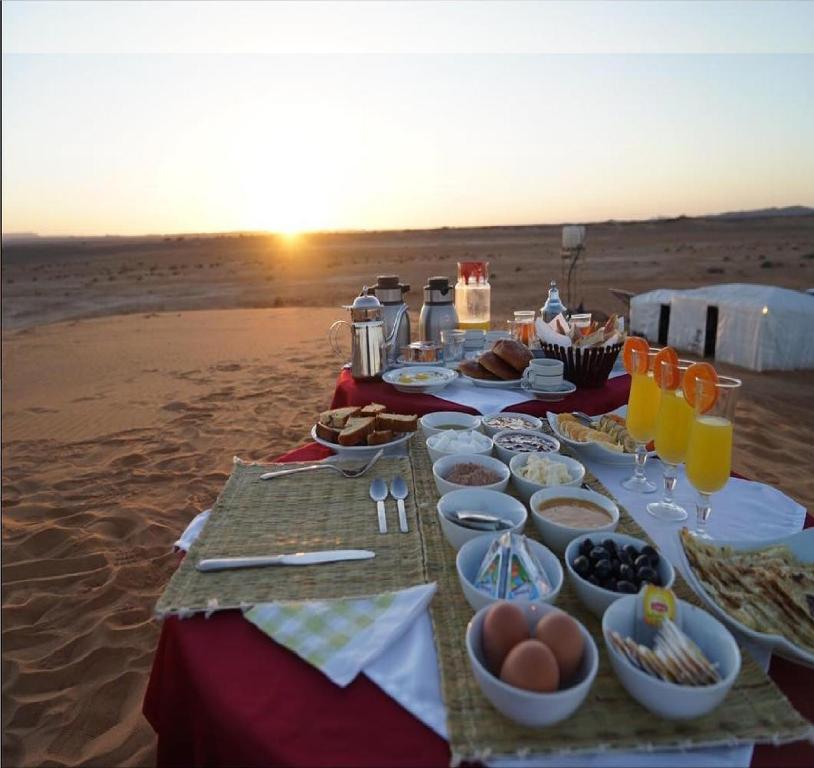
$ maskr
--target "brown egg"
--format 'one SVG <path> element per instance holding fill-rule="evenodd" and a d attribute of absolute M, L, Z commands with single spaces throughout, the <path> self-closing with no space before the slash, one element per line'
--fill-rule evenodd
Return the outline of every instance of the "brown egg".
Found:
<path fill-rule="evenodd" d="M 494 604 L 487 612 L 484 618 L 482 634 L 482 646 L 487 666 L 493 674 L 498 675 L 502 667 L 505 658 L 512 648 L 522 641 L 530 638 L 528 622 L 522 610 L 508 602 L 502 601 Z"/>
<path fill-rule="evenodd" d="M 560 672 L 560 679 L 566 684 L 578 670 L 584 653 L 584 640 L 577 622 L 571 616 L 559 611 L 555 611 L 546 615 L 538 622 L 534 632 L 534 637 L 541 642 L 548 646 L 556 658 Z"/>
<path fill-rule="evenodd" d="M 553 653 L 546 645 L 535 639 L 528 639 L 515 646 L 504 660 L 499 679 L 510 685 L 530 691 L 546 693 L 558 690 L 560 677 L 557 662 Z"/>

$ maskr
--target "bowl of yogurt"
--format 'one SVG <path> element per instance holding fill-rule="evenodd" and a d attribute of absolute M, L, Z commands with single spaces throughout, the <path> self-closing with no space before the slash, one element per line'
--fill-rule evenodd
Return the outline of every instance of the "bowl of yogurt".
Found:
<path fill-rule="evenodd" d="M 475 430 L 445 430 L 427 438 L 426 444 L 431 459 L 434 463 L 444 456 L 455 454 L 478 454 L 488 456 L 492 454 L 494 440 Z"/>

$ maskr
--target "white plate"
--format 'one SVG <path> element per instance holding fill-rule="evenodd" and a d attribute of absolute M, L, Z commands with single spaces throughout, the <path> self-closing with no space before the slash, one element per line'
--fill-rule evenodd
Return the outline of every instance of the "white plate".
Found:
<path fill-rule="evenodd" d="M 464 373 L 461 373 L 462 378 L 466 379 L 473 383 L 476 386 L 485 388 L 504 389 L 519 389 L 522 379 L 510 380 L 492 380 L 480 379 L 468 376 Z"/>
<path fill-rule="evenodd" d="M 588 442 L 579 442 L 563 435 L 558 428 L 558 414 L 547 412 L 547 420 L 557 438 L 563 443 L 575 449 L 583 458 L 596 461 L 601 463 L 622 466 L 635 466 L 635 454 L 616 452 L 600 443 L 592 441 Z M 652 451 L 647 454 L 649 459 L 656 456 L 656 452 Z M 600 416 L 592 417 L 593 422 L 598 422 Z"/>
<path fill-rule="evenodd" d="M 679 538 L 679 550 L 684 572 L 687 576 L 687 582 L 706 605 L 714 613 L 726 624 L 752 641 L 769 649 L 778 655 L 805 666 L 814 667 L 814 652 L 801 648 L 782 636 L 757 632 L 743 625 L 717 604 L 703 586 L 690 565 L 678 532 Z M 778 539 L 758 541 L 731 541 L 714 539 L 713 543 L 717 546 L 731 546 L 734 550 L 745 551 L 761 549 L 775 545 L 786 545 L 798 559 L 805 563 L 814 563 L 814 528 L 810 528 L 795 534 Z"/>
<path fill-rule="evenodd" d="M 522 382 L 521 389 L 523 392 L 536 399 L 543 402 L 557 402 L 562 400 L 567 396 L 575 392 L 577 388 L 572 382 L 564 381 L 557 389 L 547 390 L 537 390 L 530 387 L 526 382 Z"/>
<path fill-rule="evenodd" d="M 396 388 L 400 392 L 411 394 L 436 393 L 445 387 L 457 377 L 457 372 L 441 366 L 424 365 L 393 369 L 383 374 L 383 380 Z"/>
<path fill-rule="evenodd" d="M 337 454 L 341 456 L 347 456 L 362 459 L 370 458 L 374 454 L 381 449 L 385 449 L 385 455 L 392 455 L 395 451 L 388 450 L 396 447 L 401 446 L 415 434 L 414 432 L 408 432 L 402 434 L 391 442 L 372 446 L 365 445 L 351 446 L 344 446 L 330 442 L 319 437 L 316 433 L 316 424 L 311 431 L 311 438 L 319 444 L 331 449 Z"/>

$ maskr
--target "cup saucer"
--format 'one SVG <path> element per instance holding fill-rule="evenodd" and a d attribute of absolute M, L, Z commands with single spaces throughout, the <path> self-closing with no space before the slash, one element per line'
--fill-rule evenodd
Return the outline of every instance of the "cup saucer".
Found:
<path fill-rule="evenodd" d="M 546 402 L 557 402 L 576 391 L 577 387 L 571 382 L 565 380 L 555 388 L 545 390 L 539 389 L 534 389 L 525 382 L 521 383 L 521 389 L 526 393 L 533 396 L 535 399 Z"/>

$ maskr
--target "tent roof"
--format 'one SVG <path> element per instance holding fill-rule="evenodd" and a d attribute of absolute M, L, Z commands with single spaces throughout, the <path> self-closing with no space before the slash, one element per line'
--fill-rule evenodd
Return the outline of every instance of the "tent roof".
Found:
<path fill-rule="evenodd" d="M 675 296 L 697 298 L 722 305 L 762 308 L 767 307 L 773 311 L 784 311 L 799 312 L 814 315 L 814 297 L 803 292 L 772 286 L 736 283 L 706 286 L 700 288 L 683 290 L 657 289 L 634 297 L 633 302 L 666 302 Z"/>

